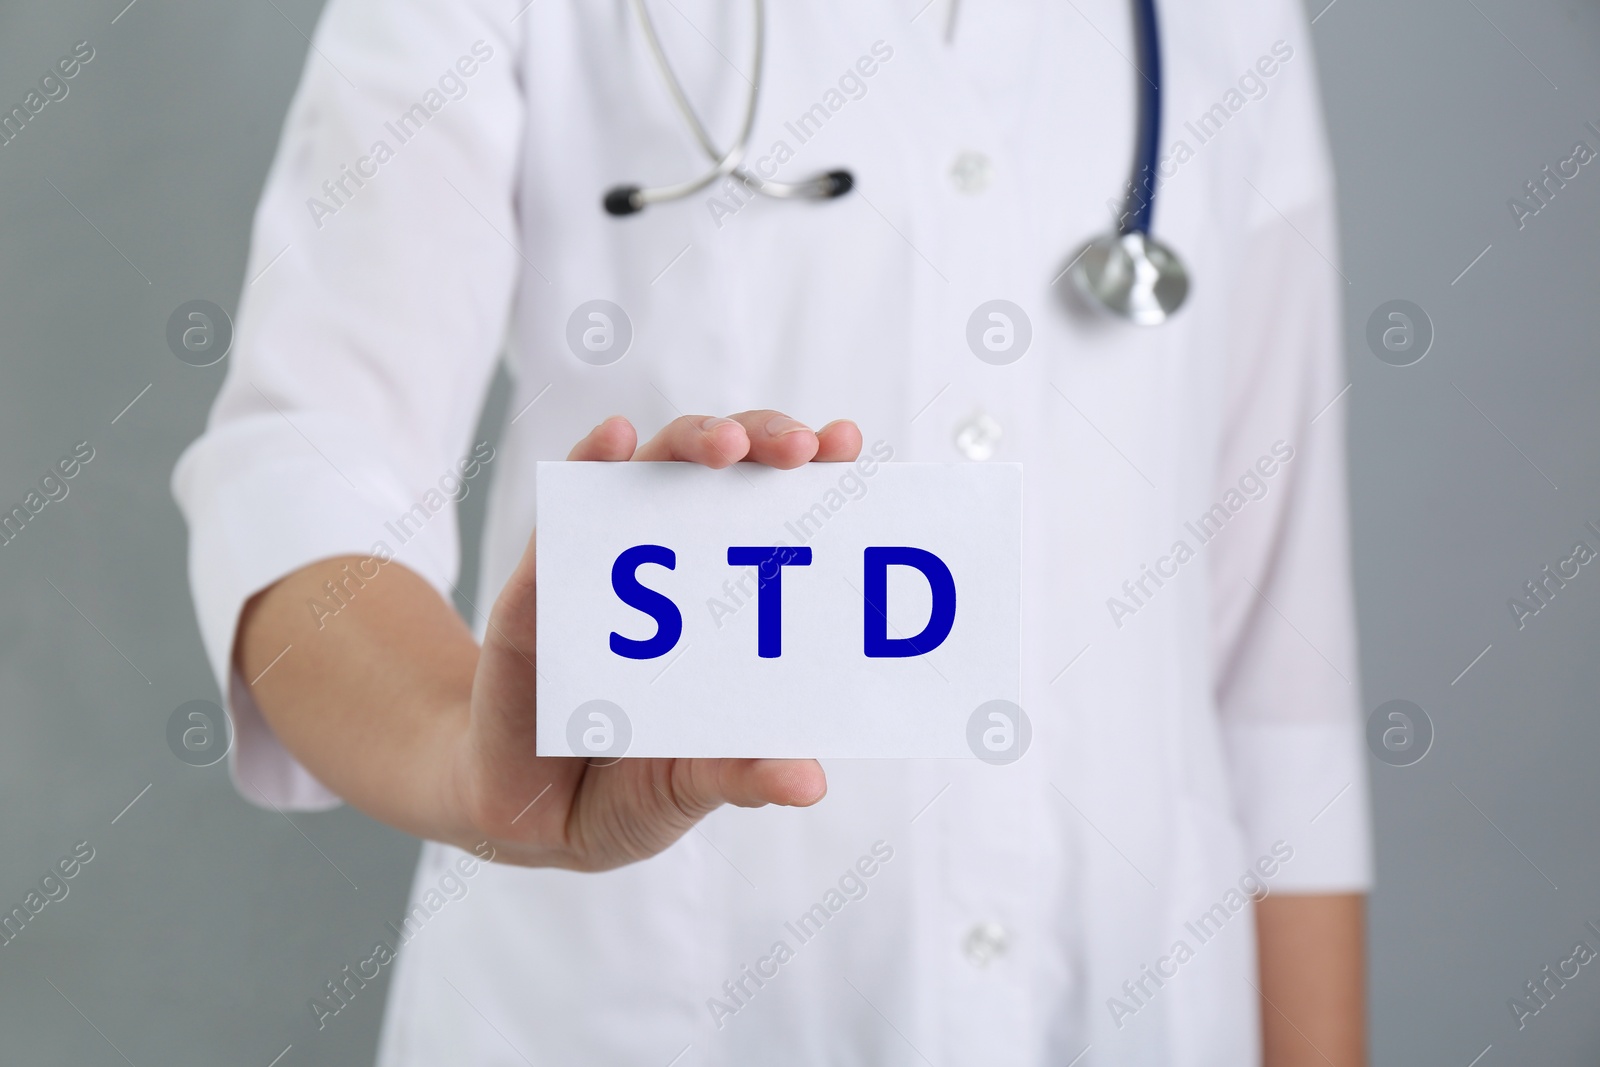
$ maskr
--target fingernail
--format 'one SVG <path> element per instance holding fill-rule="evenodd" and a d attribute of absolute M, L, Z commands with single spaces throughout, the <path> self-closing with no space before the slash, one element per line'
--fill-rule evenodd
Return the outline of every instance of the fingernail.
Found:
<path fill-rule="evenodd" d="M 724 417 L 716 417 L 708 420 L 702 424 L 702 431 L 712 431 L 724 425 L 734 424 L 734 420 Z"/>
<path fill-rule="evenodd" d="M 778 415 L 769 420 L 765 426 L 766 432 L 772 436 L 781 436 L 796 432 L 805 431 L 809 432 L 809 427 L 797 420 L 784 415 Z"/>

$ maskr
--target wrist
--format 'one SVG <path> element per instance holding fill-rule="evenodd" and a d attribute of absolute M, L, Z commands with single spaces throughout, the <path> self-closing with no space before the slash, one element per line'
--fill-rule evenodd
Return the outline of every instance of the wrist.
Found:
<path fill-rule="evenodd" d="M 469 695 L 457 701 L 453 701 L 441 711 L 433 735 L 423 743 L 420 754 L 427 767 L 418 777 L 425 785 L 419 792 L 418 800 L 425 825 L 413 831 L 419 836 L 469 851 L 485 839 L 480 800 L 481 784 L 474 772 L 471 702 Z"/>

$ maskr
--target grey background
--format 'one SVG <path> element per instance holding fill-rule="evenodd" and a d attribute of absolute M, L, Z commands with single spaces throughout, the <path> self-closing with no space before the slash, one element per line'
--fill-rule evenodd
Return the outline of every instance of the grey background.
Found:
<path fill-rule="evenodd" d="M 97 850 L 63 902 L 52 904 L 0 956 L 0 1058 L 9 1063 L 270 1064 L 343 1064 L 369 1062 L 385 990 L 372 986 L 318 1034 L 305 1004 L 400 911 L 417 845 L 351 811 L 291 818 L 249 807 L 232 793 L 223 767 L 189 768 L 168 752 L 163 731 L 174 707 L 216 694 L 202 658 L 184 576 L 185 533 L 165 487 L 176 455 L 197 433 L 226 366 L 188 368 L 164 347 L 167 315 L 194 297 L 236 307 L 251 214 L 320 4 L 313 0 L 235 4 L 179 0 L 64 0 L 0 6 L 0 100 L 10 106 L 77 40 L 90 39 L 97 56 L 0 158 L 0 500 L 8 509 L 78 440 L 93 443 L 97 457 L 14 543 L 0 548 L 0 898 L 7 910 L 79 839 Z M 1600 749 L 1600 569 L 1588 568 L 1519 632 L 1506 601 L 1600 521 L 1600 421 L 1596 421 L 1600 164 L 1592 164 L 1519 232 L 1505 203 L 1523 184 L 1600 124 L 1600 11 L 1593 3 L 1495 0 L 1310 0 L 1343 199 L 1352 470 L 1366 708 L 1400 697 L 1425 707 L 1437 730 L 1433 751 L 1415 767 L 1373 766 L 1380 882 L 1371 904 L 1373 1038 L 1376 1063 L 1593 1064 L 1600 1056 L 1600 975 L 1585 971 L 1519 1034 L 1506 1003 L 1545 964 L 1564 958 L 1600 912 L 1596 762 Z M 1411 368 L 1385 366 L 1364 347 L 1367 314 L 1394 297 L 1423 305 L 1437 330 L 1431 354 Z M 484 494 L 479 484 L 466 503 L 469 541 Z"/>

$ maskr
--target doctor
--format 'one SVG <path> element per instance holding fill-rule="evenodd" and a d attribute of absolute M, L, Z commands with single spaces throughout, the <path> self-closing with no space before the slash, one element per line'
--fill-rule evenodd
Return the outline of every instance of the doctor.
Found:
<path fill-rule="evenodd" d="M 751 4 L 731 0 L 651 2 L 662 48 L 710 145 L 702 144 L 666 85 L 635 10 L 623 0 L 330 0 L 256 215 L 233 361 L 205 433 L 179 461 L 173 487 L 191 528 L 191 578 L 206 646 L 236 724 L 232 771 L 247 800 L 306 811 L 345 802 L 427 841 L 400 933 L 351 930 L 336 959 L 393 973 L 379 1061 L 385 1067 L 524 1064 L 1351 1065 L 1364 1063 L 1362 898 L 1370 877 L 1365 779 L 1346 549 L 1337 234 L 1309 30 L 1294 0 L 1166 4 L 1153 234 L 1183 256 L 1188 296 L 1162 326 L 1136 325 L 1087 308 L 1068 264 L 1126 210 L 1144 50 L 1125 0 L 773 3 L 757 72 Z M 626 760 L 604 767 L 533 756 L 535 630 L 533 578 L 534 462 L 556 458 L 796 465 L 855 459 L 1025 463 L 1023 703 L 1034 725 L 1032 747 L 1018 763 Z M 741 166 L 682 199 L 620 217 L 601 209 L 608 189 L 678 183 L 708 169 L 740 132 L 754 85 L 760 88 Z M 493 480 L 471 631 L 451 609 L 460 555 L 452 500 Z M 513 384 L 503 437 L 491 450 L 473 432 L 493 372 L 502 359 Z M 774 199 L 753 186 L 848 169 L 851 187 L 832 199 Z M 357 988 L 347 981 L 307 1004 L 307 1024 L 330 1027 Z"/>

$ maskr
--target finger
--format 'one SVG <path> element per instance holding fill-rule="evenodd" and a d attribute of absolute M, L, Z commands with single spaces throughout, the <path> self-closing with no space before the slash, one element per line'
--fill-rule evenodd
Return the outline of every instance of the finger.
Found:
<path fill-rule="evenodd" d="M 826 781 L 820 765 L 813 760 L 741 759 L 681 759 L 660 762 L 652 786 L 670 818 L 692 824 L 724 804 L 750 808 L 773 804 L 802 807 L 817 803 L 826 792 Z"/>
<path fill-rule="evenodd" d="M 807 759 L 731 759 L 719 761 L 720 790 L 727 803 L 743 807 L 754 807 L 770 804 L 799 807 L 811 806 L 822 799 L 827 789 L 825 773 L 818 761 Z"/>
<path fill-rule="evenodd" d="M 595 427 L 589 434 L 574 447 L 567 457 L 569 461 L 626 461 L 633 456 L 637 441 L 637 433 L 629 421 L 623 416 L 617 415 L 608 418 Z"/>
<path fill-rule="evenodd" d="M 817 431 L 818 450 L 812 461 L 821 462 L 853 462 L 859 457 L 863 442 L 861 432 L 852 420 L 836 420 L 827 424 Z"/>
<path fill-rule="evenodd" d="M 743 459 L 749 450 L 750 442 L 744 427 L 732 419 L 703 416 L 683 416 L 674 420 L 634 453 L 633 459 L 641 461 L 681 461 L 695 463 L 718 469 L 726 467 Z"/>
<path fill-rule="evenodd" d="M 810 461 L 816 453 L 818 443 L 816 436 L 807 425 L 779 411 L 768 409 L 757 409 L 736 414 L 731 417 L 743 426 L 750 440 L 750 449 L 744 460 L 783 469 L 792 469 Z"/>

